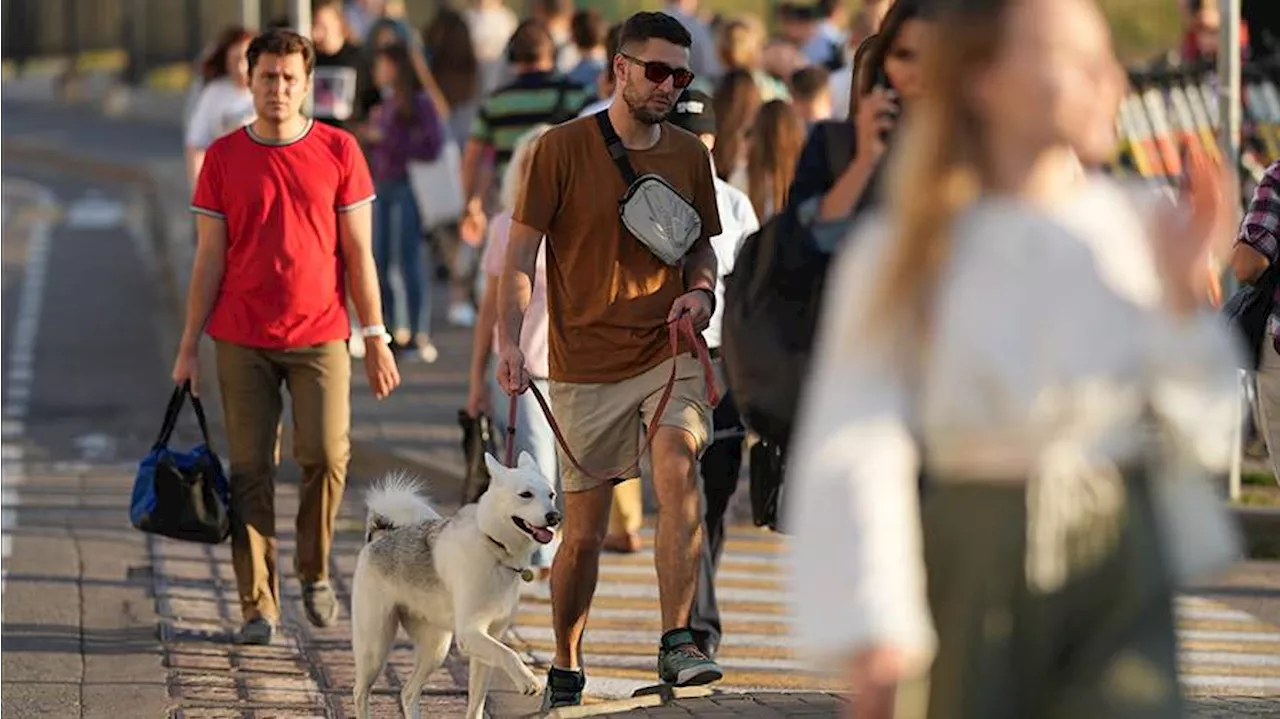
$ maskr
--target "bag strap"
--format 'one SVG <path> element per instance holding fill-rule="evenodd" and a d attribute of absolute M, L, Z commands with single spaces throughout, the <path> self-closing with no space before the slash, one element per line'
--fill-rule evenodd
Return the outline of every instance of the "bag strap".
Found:
<path fill-rule="evenodd" d="M 167 446 L 174 429 L 185 398 L 184 386 L 175 386 L 165 411 L 161 427 L 152 448 L 161 448 Z"/>
<path fill-rule="evenodd" d="M 203 442 L 206 446 L 211 445 L 210 434 L 206 417 L 201 400 L 196 396 L 190 394 L 190 385 L 189 380 L 184 386 L 185 391 L 190 395 L 191 402 L 197 418 L 200 429 Z"/>
<path fill-rule="evenodd" d="M 166 448 L 176 427 L 177 420 L 186 398 L 190 397 L 198 421 L 204 445 L 211 444 L 207 420 L 202 403 L 199 398 L 192 394 L 189 379 L 180 386 L 175 387 L 167 407 L 160 432 L 152 448 Z"/>
<path fill-rule="evenodd" d="M 626 184 L 629 188 L 635 181 L 637 176 L 629 160 L 626 149 L 608 117 L 608 109 L 598 111 L 595 116 L 611 158 L 619 170 Z"/>

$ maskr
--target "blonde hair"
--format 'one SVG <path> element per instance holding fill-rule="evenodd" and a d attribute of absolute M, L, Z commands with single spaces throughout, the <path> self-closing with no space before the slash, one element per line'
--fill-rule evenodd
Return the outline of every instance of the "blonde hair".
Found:
<path fill-rule="evenodd" d="M 912 104 L 910 116 L 895 145 L 898 149 L 890 174 L 889 219 L 895 235 L 872 299 L 868 321 L 873 329 L 886 330 L 902 321 L 918 339 L 924 340 L 930 335 L 934 294 L 952 250 L 951 228 L 957 217 L 977 199 L 985 177 L 985 139 L 981 121 L 966 96 L 975 74 L 990 64 L 1003 45 L 1007 11 L 1014 0 L 975 0 L 955 5 L 946 16 L 930 27 L 931 34 L 946 28 L 944 37 L 925 44 L 928 49 L 923 60 L 924 91 Z"/>
<path fill-rule="evenodd" d="M 551 125 L 543 123 L 531 128 L 517 140 L 512 156 L 505 170 L 500 187 L 500 201 L 503 208 L 507 210 L 514 210 L 528 173 L 534 144 L 544 134 L 550 129 Z"/>

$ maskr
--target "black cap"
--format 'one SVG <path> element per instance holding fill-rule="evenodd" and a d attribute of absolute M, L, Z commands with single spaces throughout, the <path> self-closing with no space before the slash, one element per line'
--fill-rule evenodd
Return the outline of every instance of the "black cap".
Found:
<path fill-rule="evenodd" d="M 677 100 L 673 109 L 667 118 L 669 122 L 690 132 L 699 135 L 709 134 L 714 135 L 716 131 L 716 121 L 711 97 L 705 93 L 697 90 L 685 90 Z"/>

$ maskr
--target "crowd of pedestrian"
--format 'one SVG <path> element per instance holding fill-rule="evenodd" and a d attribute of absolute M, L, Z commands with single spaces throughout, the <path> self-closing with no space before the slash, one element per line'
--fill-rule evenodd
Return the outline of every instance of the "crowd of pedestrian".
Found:
<path fill-rule="evenodd" d="M 379 397 L 398 384 L 396 361 L 434 362 L 430 301 L 437 278 L 449 281 L 447 322 L 474 329 L 466 413 L 506 423 L 508 401 L 516 402 L 514 440 L 563 491 L 563 531 L 532 560 L 551 585 L 556 650 L 545 693 L 546 707 L 580 704 L 587 680 L 580 651 L 602 551 L 639 551 L 643 480 L 659 502 L 655 549 L 662 619 L 657 672 L 670 685 L 704 684 L 721 678 L 715 577 L 729 502 L 745 466 L 755 484 L 788 486 L 785 513 L 794 529 L 798 640 L 864 693 L 859 717 L 886 716 L 893 694 L 930 675 L 927 717 L 1178 716 L 1171 591 L 1228 550 L 1188 565 L 1168 547 L 1167 507 L 1212 514 L 1161 483 L 1159 451 L 1180 469 L 1221 468 L 1236 387 L 1231 342 L 1202 313 L 1206 262 L 1229 224 L 1222 178 L 1201 158 L 1189 163 L 1187 201 L 1178 209 L 1139 204 L 1098 172 L 1115 146 L 1115 117 L 1125 86 L 1102 16 L 1091 0 L 867 0 L 851 18 L 839 1 L 780 3 L 773 32 L 755 15 L 706 15 L 695 0 L 676 0 L 615 25 L 567 0 L 533 0 L 524 20 L 498 0 L 443 6 L 423 29 L 412 28 L 395 0 L 314 0 L 310 41 L 287 31 L 226 30 L 203 60 L 186 136 L 200 239 L 176 381 L 195 378 L 200 335 L 214 337 L 230 442 L 236 567 L 248 641 L 269 641 L 280 613 L 272 493 L 283 384 L 293 399 L 297 458 L 304 470 L 298 561 L 308 618 L 326 626 L 337 613 L 326 560 L 348 455 L 350 354 L 362 358 Z M 794 434 L 754 433 L 737 406 L 725 361 L 726 281 L 742 248 L 757 232 L 810 243 L 835 260 L 819 306 L 812 376 L 808 376 Z M 1254 219 L 1246 243 L 1268 261 L 1275 255 L 1274 225 Z M 1176 438 L 1177 451 L 1146 446 L 1148 422 Z M 1141 692 L 1122 661 L 1142 661 Z M 826 262 L 810 278 L 822 289 Z"/>

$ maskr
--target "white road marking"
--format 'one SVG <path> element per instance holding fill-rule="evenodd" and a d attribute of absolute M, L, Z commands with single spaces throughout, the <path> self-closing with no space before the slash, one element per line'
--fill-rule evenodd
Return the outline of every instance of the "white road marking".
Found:
<path fill-rule="evenodd" d="M 127 219 L 127 209 L 124 203 L 104 196 L 101 192 L 90 190 L 80 199 L 70 204 L 63 221 L 64 226 L 78 230 L 102 230 L 120 227 Z"/>
<path fill-rule="evenodd" d="M 3 424 L 3 439 L 0 445 L 0 485 L 4 485 L 0 497 L 0 559 L 6 566 L 0 569 L 0 596 L 4 591 L 7 576 L 7 563 L 13 549 L 12 532 L 17 525 L 17 507 L 22 503 L 18 487 L 25 482 L 25 419 L 29 405 L 34 377 L 34 354 L 44 296 L 52 236 L 51 218 L 56 207 L 56 198 L 48 189 L 37 184 L 14 178 L 4 178 L 5 192 L 23 195 L 38 207 L 31 225 L 13 329 L 7 347 L 8 352 L 2 404 Z M 9 204 L 5 203 L 6 218 Z"/>
<path fill-rule="evenodd" d="M 1234 693 L 1239 692 L 1245 694 L 1256 692 L 1265 694 L 1269 696 L 1280 692 L 1280 677 L 1250 676 L 1237 676 L 1193 675 L 1183 674 L 1180 679 L 1183 685 L 1188 688 L 1201 690 L 1206 689 L 1217 690 L 1212 693 Z"/>
<path fill-rule="evenodd" d="M 1253 643 L 1265 643 L 1280 642 L 1280 632 L 1226 631 L 1221 631 L 1190 629 L 1180 629 L 1178 634 L 1183 641 L 1207 641 Z"/>

